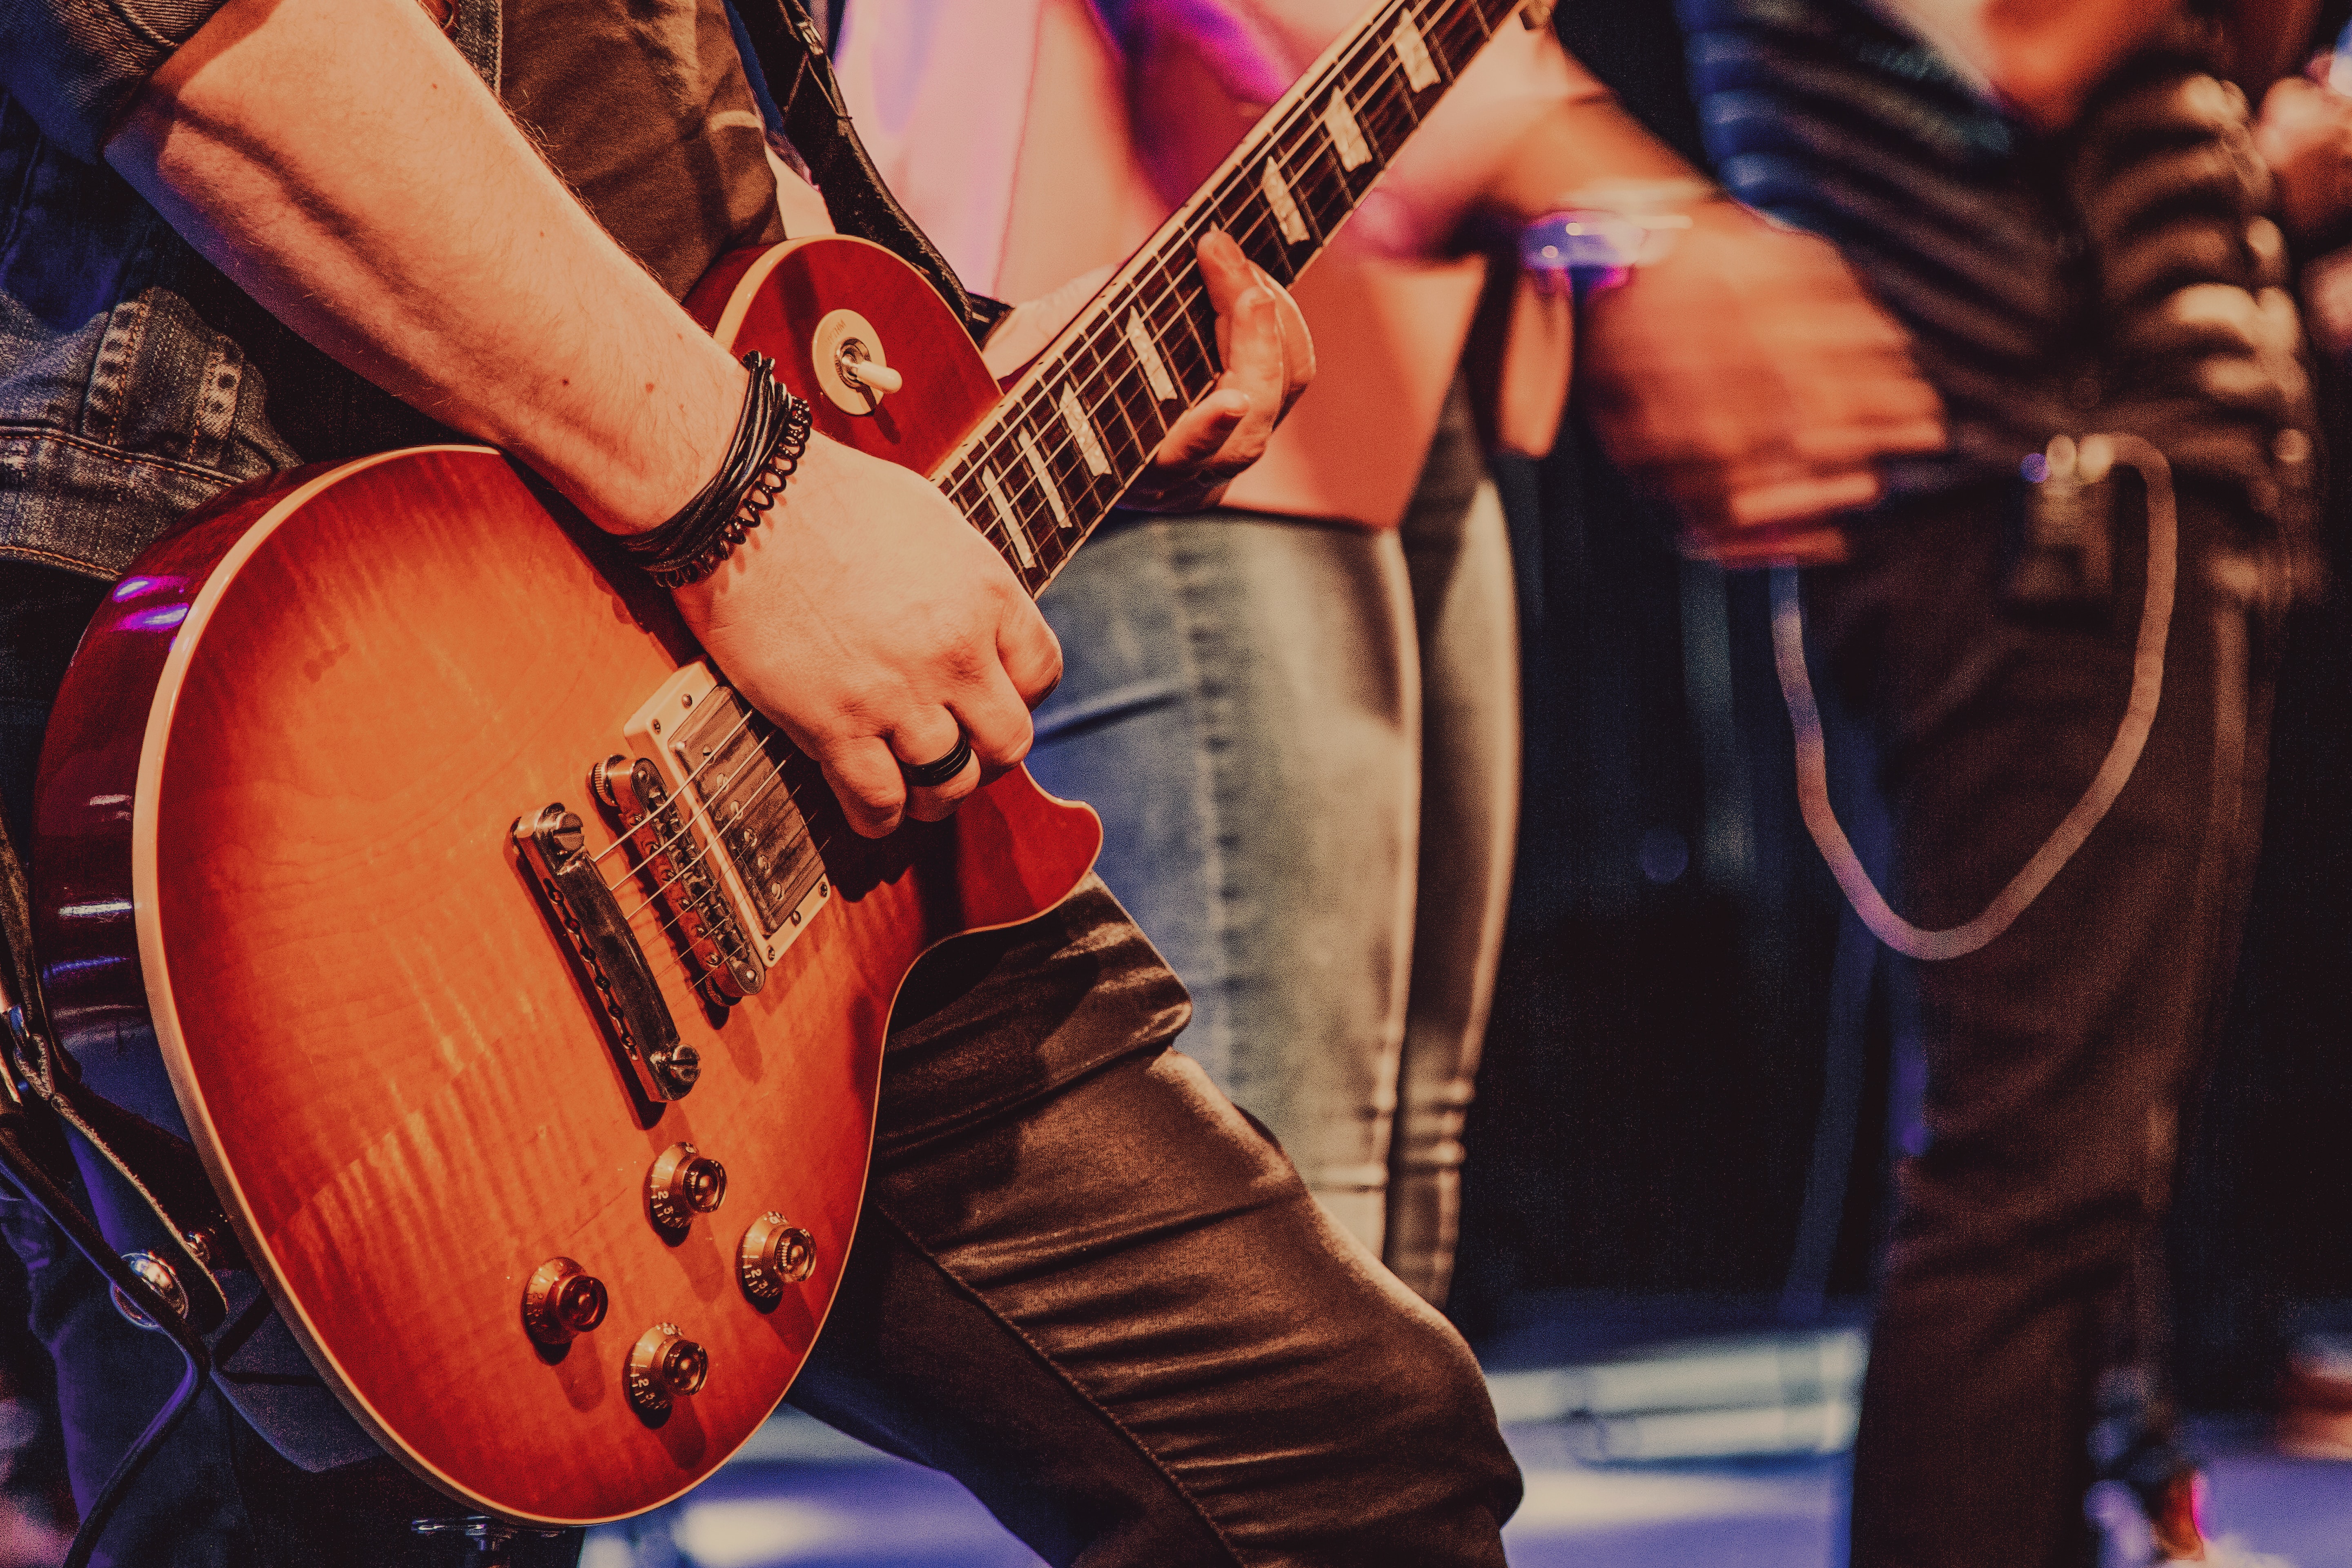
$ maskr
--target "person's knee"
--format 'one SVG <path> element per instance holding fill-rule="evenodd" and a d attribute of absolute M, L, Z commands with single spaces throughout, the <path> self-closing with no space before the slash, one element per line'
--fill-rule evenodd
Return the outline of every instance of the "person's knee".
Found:
<path fill-rule="evenodd" d="M 1455 1517 L 1474 1530 L 1481 1520 L 1496 1531 L 1518 1504 L 1522 1488 L 1518 1468 L 1505 1442 L 1483 1374 L 1466 1344 L 1449 1323 L 1398 1283 L 1383 1275 L 1391 1321 L 1381 1332 L 1378 1353 L 1364 1356 L 1349 1426 L 1360 1434 L 1359 1449 L 1391 1455 L 1409 1474 L 1391 1478 L 1397 1502 Z"/>

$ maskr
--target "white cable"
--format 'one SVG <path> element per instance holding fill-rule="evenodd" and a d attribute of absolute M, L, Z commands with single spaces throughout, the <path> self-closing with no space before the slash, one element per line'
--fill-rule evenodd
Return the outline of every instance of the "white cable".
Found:
<path fill-rule="evenodd" d="M 2001 934 L 2063 868 L 2104 817 L 2131 776 L 2147 742 L 2158 705 L 2177 571 L 2178 523 L 2168 462 L 2156 447 L 2134 435 L 2110 434 L 2084 437 L 2080 448 L 2084 470 L 2116 460 L 2137 468 L 2146 484 L 2147 540 L 2146 589 L 2128 704 L 2112 747 L 2084 795 L 2042 846 L 1981 913 L 1965 924 L 1939 931 L 1924 931 L 1893 911 L 1853 850 L 1829 801 L 1824 747 L 1819 714 L 1805 662 L 1801 613 L 1795 569 L 1776 567 L 1771 575 L 1772 623 L 1776 665 L 1794 732 L 1799 797 L 1804 820 L 1824 860 L 1864 922 L 1887 947 L 1915 959 L 1942 962 L 1974 952 Z"/>

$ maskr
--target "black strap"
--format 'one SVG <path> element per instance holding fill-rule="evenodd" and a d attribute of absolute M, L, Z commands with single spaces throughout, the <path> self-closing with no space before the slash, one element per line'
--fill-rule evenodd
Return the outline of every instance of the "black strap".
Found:
<path fill-rule="evenodd" d="M 205 1262 L 196 1258 L 185 1237 L 201 1231 L 208 1237 L 215 1266 L 229 1263 L 236 1244 L 196 1152 L 185 1140 L 109 1101 L 82 1084 L 77 1064 L 56 1041 L 35 961 L 28 879 L 4 818 L 0 820 L 0 953 L 16 1006 L 0 1036 L 8 1061 L 0 1076 L 0 1111 L 20 1121 L 19 1144 L 27 1153 L 43 1156 L 41 1191 L 26 1190 L 79 1244 L 96 1228 L 78 1206 L 67 1214 L 53 1206 L 58 1195 L 74 1191 L 73 1166 L 58 1130 L 59 1124 L 75 1131 L 114 1168 L 152 1212 L 165 1236 L 166 1260 L 188 1292 L 190 1326 L 205 1333 L 225 1321 L 227 1302 Z M 35 1114 L 45 1107 L 53 1121 Z"/>
<path fill-rule="evenodd" d="M 930 242 L 887 189 L 855 131 L 829 58 L 823 34 L 795 0 L 741 0 L 735 9 L 782 120 L 782 133 L 803 162 L 839 230 L 885 247 L 923 274 L 981 343 L 1010 308 L 966 289 L 943 254 Z"/>

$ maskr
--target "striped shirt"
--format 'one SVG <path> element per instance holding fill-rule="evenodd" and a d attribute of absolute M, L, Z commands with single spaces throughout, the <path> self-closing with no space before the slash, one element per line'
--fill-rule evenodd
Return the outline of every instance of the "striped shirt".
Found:
<path fill-rule="evenodd" d="M 2065 424 L 2071 365 L 2080 364 L 2063 198 L 2030 131 L 1990 105 L 1927 45 L 1890 26 L 1855 0 L 1677 0 L 1706 146 L 1727 188 L 1760 212 L 1834 242 L 1890 312 L 1912 332 L 1921 370 L 1945 397 L 1954 438 L 1946 455 L 1887 465 L 1890 493 L 1916 493 L 2017 471 L 2018 461 Z"/>

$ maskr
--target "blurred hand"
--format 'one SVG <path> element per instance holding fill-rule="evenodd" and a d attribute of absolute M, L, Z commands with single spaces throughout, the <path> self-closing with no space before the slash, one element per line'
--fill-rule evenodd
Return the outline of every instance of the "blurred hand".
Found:
<path fill-rule="evenodd" d="M 1673 500 L 1682 515 L 1684 552 L 1730 567 L 1822 563 L 1844 558 L 1845 542 L 1835 515 L 1872 502 L 1882 491 L 1875 463 L 1890 454 L 1937 451 L 1947 441 L 1939 398 L 1916 372 L 1905 333 L 1868 297 L 1833 247 L 1820 239 L 1779 228 L 1731 202 L 1707 202 L 1692 211 L 1693 225 L 1662 259 L 1643 265 L 1628 283 L 1591 298 L 1579 324 L 1577 393 L 1608 453 L 1621 467 Z"/>
<path fill-rule="evenodd" d="M 711 577 L 674 593 L 688 625 L 747 701 L 778 723 L 822 768 L 854 829 L 871 837 L 889 833 L 907 813 L 925 821 L 943 818 L 982 781 L 1021 761 L 1032 742 L 1030 710 L 1060 679 L 1059 643 L 999 553 L 924 477 L 816 437 L 778 505 Z M 908 790 L 897 764 L 934 762 L 954 750 L 960 731 L 969 737 L 975 755 L 956 778 L 936 788 Z"/>
<path fill-rule="evenodd" d="M 2341 226 L 2352 212 L 2352 100 L 2303 78 L 2284 78 L 2274 83 L 2264 97 L 2254 133 L 2256 147 L 2275 179 L 2280 219 L 2290 235 L 2300 240 L 2316 239 Z"/>
<path fill-rule="evenodd" d="M 1203 237 L 1197 253 L 1217 317 L 1216 332 L 1223 370 L 1215 388 L 1185 411 L 1166 434 L 1150 466 L 1120 499 L 1124 506 L 1163 511 L 1198 510 L 1214 504 L 1227 485 L 1262 455 L 1274 426 L 1312 380 L 1316 360 L 1304 318 L 1285 289 L 1248 260 L 1236 243 L 1220 230 Z M 992 373 L 1005 380 L 1039 353 L 1108 279 L 1110 268 L 1087 274 L 1041 298 L 1022 304 L 992 333 L 983 356 Z"/>

